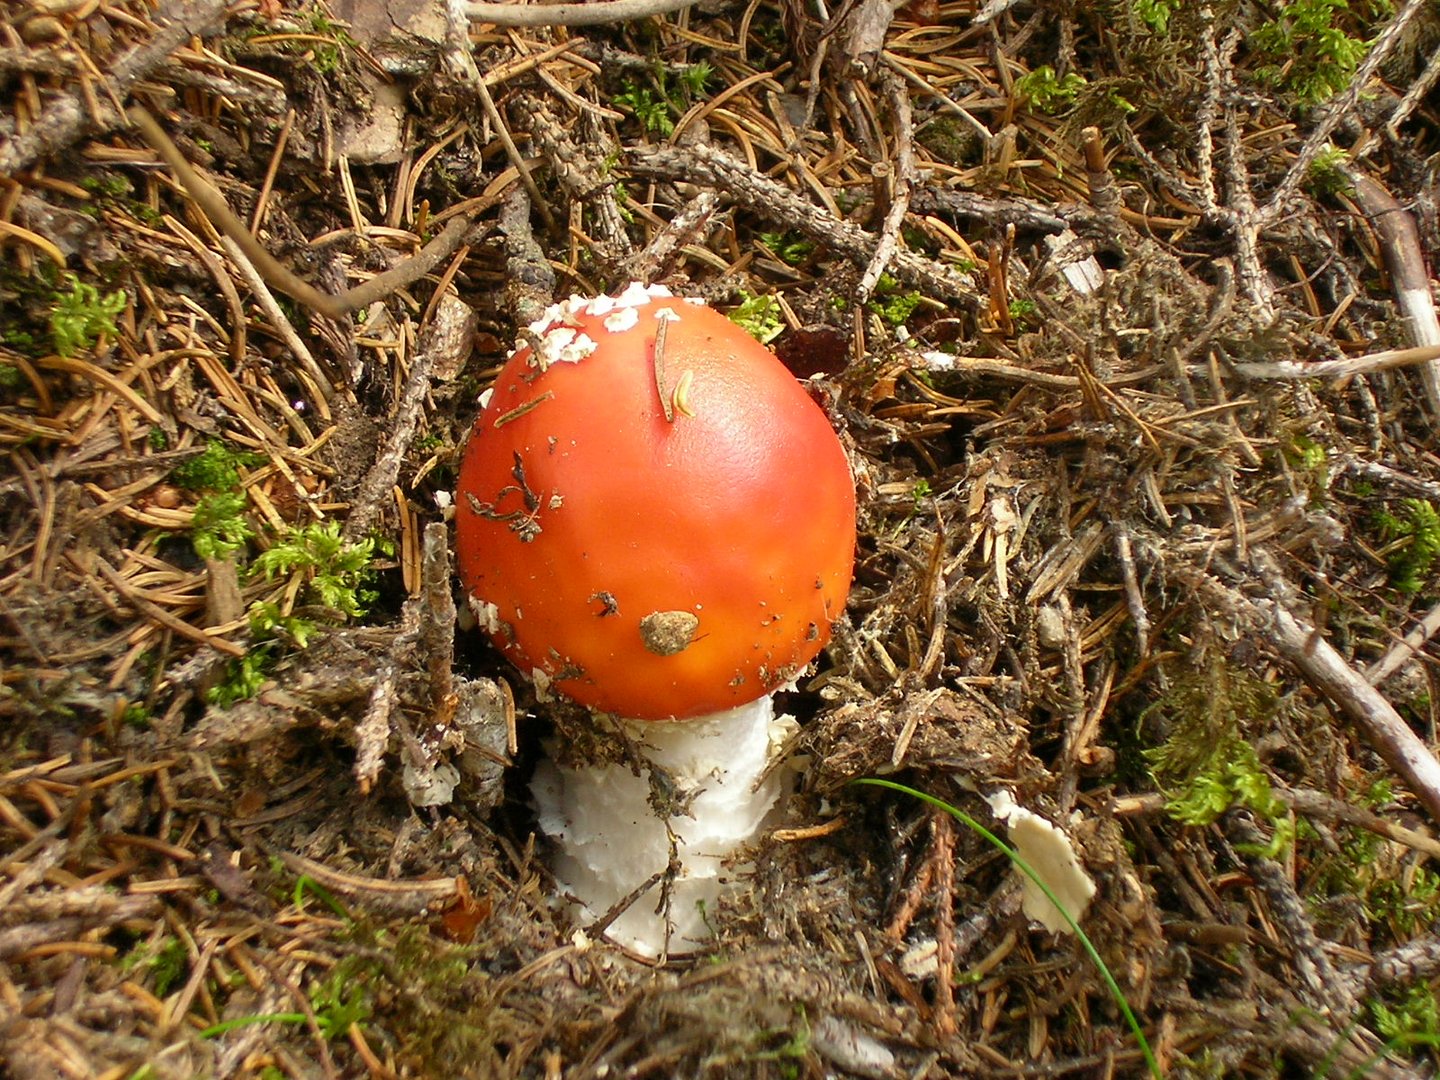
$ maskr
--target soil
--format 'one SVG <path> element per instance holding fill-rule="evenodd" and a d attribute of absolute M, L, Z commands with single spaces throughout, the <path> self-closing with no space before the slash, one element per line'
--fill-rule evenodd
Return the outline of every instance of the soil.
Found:
<path fill-rule="evenodd" d="M 1440 343 L 1426 266 L 1438 252 L 1434 5 L 1062 3 L 720 1 L 587 27 L 450 24 L 439 2 L 0 0 L 0 439 L 9 466 L 0 486 L 0 1073 L 28 1077 L 473 1077 L 1431 1076 L 1440 1060 L 1440 859 L 1434 634 L 1440 585 Z M 854 585 L 825 653 L 782 702 L 797 719 L 798 789 L 712 921 L 713 948 L 664 965 L 626 956 L 557 910 L 526 784 L 552 732 L 624 761 L 635 749 L 583 732 L 578 708 L 545 700 L 456 614 L 446 555 L 457 461 L 481 395 L 527 323 L 557 297 L 615 292 L 637 278 L 703 297 L 764 333 L 829 414 L 851 457 L 861 503 Z M 1017 872 L 976 826 L 1007 835 L 986 798 L 1000 792 L 1052 825 L 1097 887 L 1075 937 L 1030 919 Z"/>

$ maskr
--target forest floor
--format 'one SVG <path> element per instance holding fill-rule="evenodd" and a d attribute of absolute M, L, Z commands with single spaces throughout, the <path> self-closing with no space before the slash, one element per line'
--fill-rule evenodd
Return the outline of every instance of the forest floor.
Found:
<path fill-rule="evenodd" d="M 0 514 L 0 1073 L 30 1077 L 474 1077 L 1431 1076 L 1440 1060 L 1440 798 L 1434 632 L 1440 628 L 1440 347 L 1426 264 L 1438 255 L 1439 19 L 1433 4 L 1064 2 L 719 1 L 595 26 L 530 24 L 429 1 L 0 0 Z M 638 279 L 704 297 L 764 336 L 829 411 L 852 459 L 861 504 L 854 591 L 824 655 L 783 704 L 800 720 L 798 791 L 752 855 L 747 885 L 711 914 L 716 943 L 704 956 L 657 967 L 580 934 L 556 908 L 526 789 L 545 734 L 568 722 L 472 630 L 451 638 L 443 524 L 475 404 L 538 305 Z M 1095 951 L 1027 920 L 1012 866 L 976 832 L 910 795 L 852 783 L 870 776 L 904 782 L 998 829 L 984 796 L 1002 791 L 1062 829 L 1098 890 L 1080 922 Z M 490 726 L 455 736 L 453 696 L 481 686 L 500 695 Z M 417 797 L 445 758 L 459 771 L 451 799 Z"/>

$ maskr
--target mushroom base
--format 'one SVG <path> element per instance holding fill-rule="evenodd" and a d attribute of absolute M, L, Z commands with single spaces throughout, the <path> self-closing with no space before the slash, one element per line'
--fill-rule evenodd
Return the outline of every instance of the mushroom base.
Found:
<path fill-rule="evenodd" d="M 581 922 L 595 921 L 657 874 L 659 878 L 610 923 L 604 934 L 611 941 L 645 956 L 676 955 L 701 947 L 712 934 L 705 917 L 742 869 L 729 861 L 741 846 L 752 841 L 790 784 L 781 769 L 760 780 L 794 722 L 790 717 L 776 717 L 768 695 L 752 703 L 712 715 L 675 723 L 622 721 L 653 768 L 636 777 L 623 765 L 570 769 L 545 761 L 538 769 L 532 786 L 539 826 L 557 845 L 552 867 L 562 894 L 574 901 Z M 676 808 L 675 816 L 660 817 L 652 804 L 657 794 Z M 672 836 L 679 870 L 665 890 L 664 873 L 670 864 Z"/>

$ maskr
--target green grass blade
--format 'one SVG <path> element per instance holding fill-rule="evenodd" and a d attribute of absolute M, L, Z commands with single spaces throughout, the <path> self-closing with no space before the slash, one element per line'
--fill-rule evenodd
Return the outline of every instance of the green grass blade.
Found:
<path fill-rule="evenodd" d="M 240 1017 L 220 1022 L 204 1029 L 198 1033 L 200 1038 L 209 1039 L 236 1029 L 257 1024 L 271 1023 L 304 1024 L 307 1017 L 302 1013 L 275 1013 Z"/>
<path fill-rule="evenodd" d="M 1163 1074 L 1138 1021 L 1114 977 L 1089 938 L 1040 876 L 1011 846 L 962 810 L 936 797 L 902 784 L 885 780 L 868 778 L 855 781 L 856 784 L 884 788 L 910 795 L 947 813 L 975 832 L 1005 855 L 1013 865 L 1033 881 L 1061 913 L 1077 936 L 1087 954 L 1099 973 L 1134 1035 L 1151 1075 L 1159 1080 Z"/>

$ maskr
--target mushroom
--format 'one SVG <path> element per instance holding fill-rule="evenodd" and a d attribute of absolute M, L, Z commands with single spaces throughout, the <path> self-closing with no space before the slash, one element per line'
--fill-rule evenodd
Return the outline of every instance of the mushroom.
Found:
<path fill-rule="evenodd" d="M 496 645 L 533 681 L 538 695 L 560 694 L 599 713 L 610 714 L 648 762 L 648 769 L 558 761 L 555 746 L 532 784 L 540 826 L 555 842 L 554 874 L 585 920 L 617 914 L 604 929 L 611 940 L 648 956 L 688 952 L 709 936 L 704 912 L 734 877 L 728 861 L 765 823 L 785 787 L 771 766 L 792 720 L 776 718 L 770 694 L 794 681 L 823 647 L 847 597 L 854 552 L 855 495 L 846 455 L 824 412 L 769 350 L 704 302 L 636 283 L 617 297 L 570 298 L 531 326 L 495 382 L 465 451 L 457 488 L 457 560 L 471 608 Z"/>

